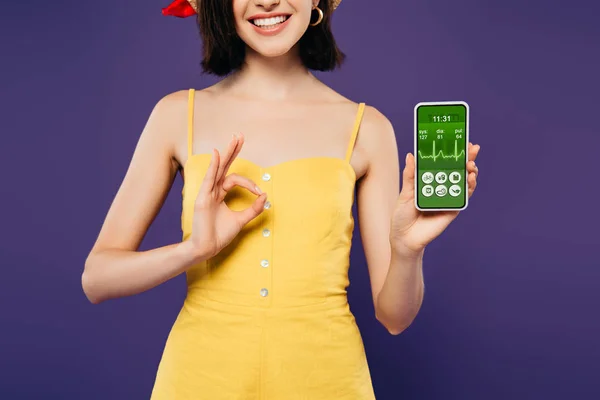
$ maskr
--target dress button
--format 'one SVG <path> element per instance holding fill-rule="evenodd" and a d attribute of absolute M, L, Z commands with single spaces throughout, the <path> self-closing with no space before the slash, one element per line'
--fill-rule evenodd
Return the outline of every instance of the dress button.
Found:
<path fill-rule="evenodd" d="M 263 232 L 263 236 L 266 237 L 270 236 L 270 232 L 271 233 L 269 229 L 264 229 Z"/>
<path fill-rule="evenodd" d="M 264 259 L 262 260 L 261 261 L 261 266 L 265 268 L 269 266 L 269 261 L 265 259 Z"/>
<path fill-rule="evenodd" d="M 263 297 L 266 297 L 268 294 L 268 290 L 266 288 L 262 288 L 260 291 L 260 295 Z"/>
<path fill-rule="evenodd" d="M 271 205 L 270 201 L 266 201 L 265 206 L 264 204 L 264 209 L 270 209 Z"/>
<path fill-rule="evenodd" d="M 269 173 L 265 173 L 262 177 L 263 181 L 269 181 L 271 179 L 271 175 Z"/>

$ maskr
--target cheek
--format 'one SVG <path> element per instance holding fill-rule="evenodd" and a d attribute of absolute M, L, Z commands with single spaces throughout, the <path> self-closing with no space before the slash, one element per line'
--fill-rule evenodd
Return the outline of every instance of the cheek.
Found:
<path fill-rule="evenodd" d="M 248 0 L 233 0 L 232 6 L 233 8 L 234 19 L 237 30 L 238 29 L 242 26 L 245 21 L 244 17 L 247 4 Z"/>
<path fill-rule="evenodd" d="M 313 0 L 287 0 L 287 3 L 296 10 L 298 11 L 306 9 L 310 10 L 313 6 Z"/>
<path fill-rule="evenodd" d="M 312 0 L 298 0 L 294 1 L 288 0 L 288 1 L 294 8 L 296 11 L 298 19 L 302 19 L 302 23 L 308 25 L 311 19 L 311 14 L 312 16 L 314 12 L 314 19 L 317 16 L 316 11 L 312 11 L 313 5 Z"/>
<path fill-rule="evenodd" d="M 239 13 L 243 8 L 245 8 L 245 4 L 247 3 L 247 0 L 246 1 L 242 0 L 233 0 L 232 2 L 232 6 L 235 14 Z"/>
<path fill-rule="evenodd" d="M 294 16 L 295 20 L 295 23 L 298 27 L 298 29 L 306 30 L 307 29 L 310 22 L 311 15 L 310 11 L 306 12 L 299 12 Z"/>

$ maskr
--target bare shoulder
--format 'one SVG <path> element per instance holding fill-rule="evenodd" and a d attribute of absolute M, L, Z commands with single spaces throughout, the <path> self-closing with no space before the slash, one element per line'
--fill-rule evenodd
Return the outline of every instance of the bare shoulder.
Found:
<path fill-rule="evenodd" d="M 360 178 L 364 177 L 372 168 L 376 162 L 383 167 L 393 168 L 393 163 L 397 163 L 397 144 L 394 130 L 391 122 L 380 110 L 364 101 L 357 102 L 350 99 L 337 92 L 324 84 L 321 87 L 321 98 L 326 102 L 332 105 L 331 111 L 337 110 L 331 114 L 337 120 L 342 120 L 346 121 L 356 114 L 360 103 L 365 103 L 365 107 L 356 140 L 353 161 L 357 174 Z"/>
<path fill-rule="evenodd" d="M 163 131 L 167 139 L 172 150 L 173 161 L 177 163 L 181 168 L 187 160 L 187 136 L 189 103 L 190 99 L 190 89 L 184 89 L 167 94 L 157 102 L 156 109 L 159 115 L 160 123 L 164 128 Z M 210 104 L 218 95 L 217 85 L 213 85 L 202 89 L 194 89 L 193 98 L 194 104 Z M 193 115 L 196 115 L 198 110 L 196 109 Z"/>
<path fill-rule="evenodd" d="M 361 124 L 362 140 L 364 145 L 370 147 L 384 145 L 390 145 L 390 139 L 395 139 L 394 130 L 391 121 L 381 112 L 376 108 L 367 104 L 364 111 L 363 120 Z"/>
<path fill-rule="evenodd" d="M 397 153 L 397 146 L 396 137 L 392 123 L 383 113 L 376 108 L 367 104 L 365 107 L 363 118 L 360 128 L 359 134 L 356 140 L 357 144 L 363 150 L 367 157 L 370 166 L 374 160 L 376 160 L 384 154 L 389 154 L 391 149 Z"/>
<path fill-rule="evenodd" d="M 165 95 L 157 101 L 150 115 L 144 132 L 161 142 L 163 146 L 167 149 L 174 163 L 181 165 L 181 146 L 186 142 L 188 104 L 189 98 L 189 89 L 185 89 L 172 92 Z"/>
<path fill-rule="evenodd" d="M 360 129 L 365 143 L 375 142 L 382 139 L 382 137 L 393 135 L 393 128 L 390 120 L 381 112 L 376 108 L 366 103 Z M 326 99 L 331 103 L 335 103 L 343 105 L 347 112 L 351 113 L 355 113 L 360 103 L 352 100 L 335 91 L 332 88 L 326 87 L 327 94 Z M 363 133 L 367 131 L 367 135 Z"/>
<path fill-rule="evenodd" d="M 156 102 L 151 117 L 157 120 L 155 122 L 163 122 L 165 121 L 172 122 L 185 113 L 188 100 L 188 96 L 189 90 L 177 90 L 179 91 L 172 92 L 165 95 Z"/>
<path fill-rule="evenodd" d="M 173 127 L 178 127 L 181 123 L 185 123 L 186 119 L 181 117 L 185 117 L 186 107 L 188 100 L 188 90 L 179 90 L 165 95 L 156 102 L 149 119 L 149 123 L 150 123 L 158 128 L 168 128 L 166 129 L 157 129 L 156 132 L 162 132 L 167 138 L 170 137 L 173 131 Z"/>

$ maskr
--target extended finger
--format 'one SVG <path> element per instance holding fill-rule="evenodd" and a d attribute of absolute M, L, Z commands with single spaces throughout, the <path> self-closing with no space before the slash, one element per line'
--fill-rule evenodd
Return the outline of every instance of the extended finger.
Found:
<path fill-rule="evenodd" d="M 403 201 L 412 201 L 414 194 L 415 167 L 415 161 L 414 157 L 411 152 L 406 154 L 405 161 L 405 166 L 402 172 L 402 187 L 400 197 Z"/>
<path fill-rule="evenodd" d="M 206 195 L 212 191 L 215 185 L 218 168 L 220 157 L 219 151 L 213 148 L 212 150 L 212 154 L 208 168 L 199 191 L 201 195 Z"/>
<path fill-rule="evenodd" d="M 226 174 L 227 169 L 230 164 L 230 160 L 232 159 L 232 156 L 235 152 L 239 142 L 238 138 L 234 135 L 228 144 L 226 151 L 224 156 L 219 164 L 218 170 L 216 178 L 216 182 L 222 182 Z"/>
<path fill-rule="evenodd" d="M 229 169 L 231 165 L 241 150 L 244 142 L 244 137 L 241 133 L 240 135 L 234 135 L 234 138 L 236 142 L 236 146 L 233 153 L 231 155 L 227 161 L 227 162 L 224 168 L 222 176 L 222 180 L 226 176 Z"/>

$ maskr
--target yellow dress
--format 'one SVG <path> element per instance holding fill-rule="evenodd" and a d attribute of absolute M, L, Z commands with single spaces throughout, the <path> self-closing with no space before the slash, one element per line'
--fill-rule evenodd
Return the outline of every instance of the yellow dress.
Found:
<path fill-rule="evenodd" d="M 314 157 L 291 160 L 265 168 L 243 158 L 236 158 L 228 170 L 253 179 L 269 196 L 263 213 L 246 225 L 233 241 L 216 256 L 189 269 L 186 274 L 188 290 L 186 298 L 167 340 L 157 373 L 151 400 L 371 400 L 375 398 L 361 336 L 347 301 L 349 256 L 354 223 L 352 212 L 356 177 L 350 159 L 364 110 L 364 103 L 360 103 L 345 159 L 334 157 Z M 185 164 L 182 215 L 183 241 L 191 234 L 194 200 L 210 161 L 210 154 L 192 154 L 192 133 L 194 90 L 189 89 L 188 158 Z M 244 189 L 236 187 L 224 199 L 231 209 L 240 210 L 249 206 L 257 197 Z"/>

